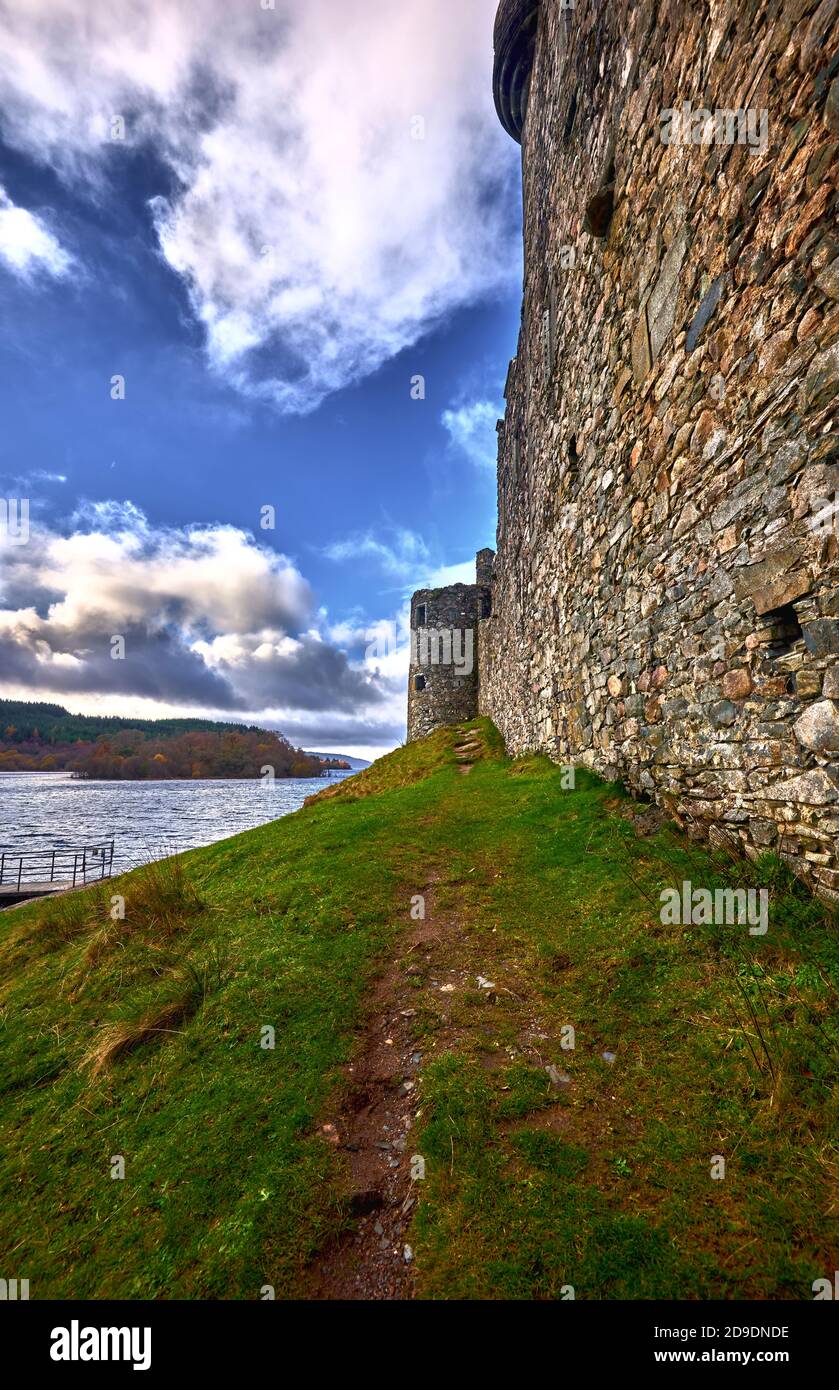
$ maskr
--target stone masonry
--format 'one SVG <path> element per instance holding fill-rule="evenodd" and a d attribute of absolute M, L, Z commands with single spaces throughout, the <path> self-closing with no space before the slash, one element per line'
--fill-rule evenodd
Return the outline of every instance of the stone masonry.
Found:
<path fill-rule="evenodd" d="M 839 0 L 738 0 L 690 4 L 669 0 L 502 0 L 496 23 L 495 100 L 504 127 L 522 143 L 525 253 L 523 314 L 517 352 L 508 370 L 505 419 L 499 423 L 498 526 L 490 616 L 480 621 L 478 700 L 515 754 L 538 748 L 561 762 L 583 763 L 666 805 L 696 833 L 735 842 L 752 856 L 775 849 L 826 898 L 839 900 L 839 459 L 835 418 L 839 369 L 839 236 L 836 219 L 839 154 Z"/>
<path fill-rule="evenodd" d="M 491 583 L 493 551 L 479 551 L 476 562 L 476 581 L 474 585 L 458 584 L 434 590 L 420 590 L 413 595 L 411 607 L 411 654 L 408 703 L 408 741 L 424 737 L 440 726 L 458 723 L 476 717 L 478 710 L 479 629 L 491 610 Z"/>

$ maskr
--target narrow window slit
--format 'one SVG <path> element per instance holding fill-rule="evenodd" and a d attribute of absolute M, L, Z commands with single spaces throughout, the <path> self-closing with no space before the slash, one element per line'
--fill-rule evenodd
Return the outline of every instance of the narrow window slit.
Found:
<path fill-rule="evenodd" d="M 570 101 L 565 123 L 564 134 L 566 141 L 570 136 L 572 132 L 575 120 L 577 108 L 577 90 L 575 88 Z"/>

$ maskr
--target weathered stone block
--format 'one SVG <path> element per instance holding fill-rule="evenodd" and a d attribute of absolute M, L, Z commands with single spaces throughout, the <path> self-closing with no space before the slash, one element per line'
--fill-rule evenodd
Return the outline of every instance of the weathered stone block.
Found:
<path fill-rule="evenodd" d="M 818 411 L 835 401 L 839 390 L 839 341 L 820 353 L 814 359 L 799 393 L 801 409 Z"/>
<path fill-rule="evenodd" d="M 738 715 L 737 706 L 727 699 L 715 703 L 709 710 L 708 717 L 713 727 L 718 728 L 730 727 L 736 722 Z"/>
<path fill-rule="evenodd" d="M 833 133 L 839 133 L 839 76 L 833 80 L 828 91 L 824 114 L 824 123 L 827 129 Z"/>
<path fill-rule="evenodd" d="M 791 554 L 798 558 L 799 552 L 782 551 L 758 563 L 736 572 L 734 580 L 735 593 L 739 599 L 751 598 L 756 612 L 759 616 L 790 603 L 810 592 L 813 583 L 807 569 L 787 569 Z"/>
<path fill-rule="evenodd" d="M 704 329 L 713 315 L 721 298 L 726 280 L 726 276 L 718 276 L 712 281 L 704 295 L 688 330 L 685 346 L 687 352 L 693 352 Z"/>
<path fill-rule="evenodd" d="M 821 806 L 839 801 L 839 784 L 825 769 L 817 767 L 787 781 L 767 787 L 764 794 L 768 799 L 788 803 L 798 803 L 815 806 Z"/>
<path fill-rule="evenodd" d="M 839 257 L 836 257 L 816 278 L 816 287 L 823 293 L 833 300 L 839 299 Z"/>
<path fill-rule="evenodd" d="M 642 307 L 641 311 L 631 337 L 631 355 L 633 375 L 636 382 L 640 384 L 650 371 L 652 362 L 646 313 L 646 309 Z"/>
<path fill-rule="evenodd" d="M 743 667 L 727 672 L 723 678 L 722 685 L 723 695 L 729 700 L 744 700 L 751 692 L 753 687 L 750 672 Z"/>
<path fill-rule="evenodd" d="M 653 360 L 657 357 L 673 326 L 679 291 L 679 276 L 688 245 L 688 231 L 682 226 L 666 253 L 658 279 L 650 295 L 647 307 L 650 347 Z"/>
<path fill-rule="evenodd" d="M 812 621 L 803 627 L 804 639 L 807 650 L 817 657 L 822 657 L 839 654 L 839 619 L 827 618 Z"/>
<path fill-rule="evenodd" d="M 832 752 L 839 751 L 839 707 L 831 700 L 821 700 L 807 708 L 793 726 L 796 737 L 803 746 L 815 752 Z"/>
<path fill-rule="evenodd" d="M 822 691 L 823 695 L 834 700 L 839 700 L 839 666 L 829 668 L 825 673 L 824 677 Z"/>

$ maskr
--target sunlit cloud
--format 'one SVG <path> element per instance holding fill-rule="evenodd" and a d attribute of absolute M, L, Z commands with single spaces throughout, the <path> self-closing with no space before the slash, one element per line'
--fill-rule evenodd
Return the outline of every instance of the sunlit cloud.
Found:
<path fill-rule="evenodd" d="M 337 563 L 366 560 L 374 562 L 384 574 L 408 580 L 428 566 L 430 559 L 428 547 L 420 535 L 405 528 L 394 528 L 386 541 L 370 531 L 350 536 L 332 543 L 324 548 L 325 557 Z"/>
<path fill-rule="evenodd" d="M 471 403 L 447 409 L 442 414 L 441 421 L 449 436 L 451 446 L 464 455 L 476 467 L 495 471 L 497 456 L 497 441 L 496 424 L 504 410 L 489 401 L 479 400 Z"/>
<path fill-rule="evenodd" d="M 105 8 L 84 0 L 27 0 L 4 10 L 4 49 L 0 94 L 7 142 L 54 167 L 67 182 L 97 184 L 130 149 L 147 146 L 167 170 L 150 208 L 162 255 L 185 283 L 212 368 L 243 392 L 297 413 L 313 409 L 325 396 L 369 375 L 459 308 L 498 293 L 516 277 L 517 229 L 512 215 L 516 157 L 493 113 L 491 95 L 492 29 L 496 0 L 415 0 L 407 5 L 374 0 L 277 0 L 275 10 L 221 0 L 116 0 Z M 41 261 L 59 271 L 61 249 L 42 239 Z"/>
<path fill-rule="evenodd" d="M 95 703 L 107 697 L 116 711 L 141 701 L 147 716 L 176 709 L 183 713 L 224 711 L 244 718 L 281 709 L 290 722 L 316 729 L 321 716 L 331 728 L 336 718 L 380 729 L 397 725 L 404 714 L 404 686 L 397 688 L 394 672 L 370 664 L 349 626 L 338 642 L 325 628 L 308 582 L 291 559 L 257 542 L 251 534 L 229 525 L 156 527 L 131 503 L 112 502 L 82 505 L 68 535 L 35 526 L 26 545 L 0 539 L 0 693 L 11 698 L 59 698 L 79 709 L 79 697 Z"/>
<path fill-rule="evenodd" d="M 73 263 L 72 258 L 39 216 L 13 203 L 4 189 L 0 186 L 0 260 L 9 270 L 22 279 L 31 280 L 40 274 L 60 279 L 67 274 Z"/>

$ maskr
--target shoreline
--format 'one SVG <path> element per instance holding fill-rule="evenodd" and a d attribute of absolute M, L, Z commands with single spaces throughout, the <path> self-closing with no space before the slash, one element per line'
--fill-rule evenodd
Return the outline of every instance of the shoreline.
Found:
<path fill-rule="evenodd" d="M 28 769 L 14 770 L 2 769 L 0 776 L 64 776 L 74 781 L 94 783 L 99 785 L 124 784 L 141 784 L 158 785 L 164 783 L 221 782 L 261 782 L 265 780 L 258 776 L 252 777 L 237 776 L 225 777 L 220 775 L 205 777 L 117 778 L 83 777 L 76 775 L 69 769 Z M 277 782 L 330 780 L 326 774 L 297 777 L 290 775 L 275 776 L 272 780 Z M 339 769 L 345 775 L 350 775 L 362 769 Z"/>

